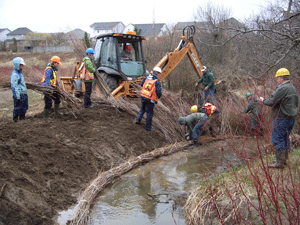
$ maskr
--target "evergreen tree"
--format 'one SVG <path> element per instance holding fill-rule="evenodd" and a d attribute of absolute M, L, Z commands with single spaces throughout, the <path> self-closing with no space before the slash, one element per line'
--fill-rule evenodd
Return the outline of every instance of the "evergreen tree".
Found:
<path fill-rule="evenodd" d="M 88 37 L 87 32 L 85 32 L 84 37 L 84 42 L 87 48 L 90 48 L 91 46 L 91 44 Z"/>

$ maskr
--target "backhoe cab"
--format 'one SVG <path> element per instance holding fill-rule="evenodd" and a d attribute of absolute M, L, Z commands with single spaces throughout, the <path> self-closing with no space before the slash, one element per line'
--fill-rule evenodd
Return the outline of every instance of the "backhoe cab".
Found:
<path fill-rule="evenodd" d="M 94 58 L 95 64 L 101 76 L 102 76 L 112 92 L 111 95 L 117 98 L 123 96 L 129 96 L 133 97 L 137 96 L 137 95 L 134 89 L 131 85 L 133 83 L 140 83 L 142 78 L 146 75 L 145 63 L 142 46 L 142 42 L 146 38 L 135 34 L 135 32 L 127 32 L 126 34 L 118 33 L 105 34 L 98 36 L 96 41 Z"/>

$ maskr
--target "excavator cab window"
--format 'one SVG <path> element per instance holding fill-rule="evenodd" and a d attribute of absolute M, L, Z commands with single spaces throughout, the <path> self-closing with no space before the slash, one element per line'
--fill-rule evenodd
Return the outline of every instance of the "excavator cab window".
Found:
<path fill-rule="evenodd" d="M 130 42 L 120 42 L 120 39 L 119 41 L 119 46 L 120 62 L 120 66 L 121 70 L 126 76 L 131 77 L 138 77 L 143 75 L 144 73 L 144 66 L 142 52 L 141 46 L 141 42 L 134 41 Z M 130 49 L 130 53 L 126 52 L 126 46 L 130 46 L 131 50 Z M 126 54 L 130 54 L 130 56 L 126 57 Z"/>
<path fill-rule="evenodd" d="M 112 68 L 116 70 L 118 70 L 117 52 L 116 48 L 117 44 L 117 40 L 115 38 L 111 37 L 104 37 L 100 52 L 101 57 L 100 58 L 100 65 L 103 66 Z"/>

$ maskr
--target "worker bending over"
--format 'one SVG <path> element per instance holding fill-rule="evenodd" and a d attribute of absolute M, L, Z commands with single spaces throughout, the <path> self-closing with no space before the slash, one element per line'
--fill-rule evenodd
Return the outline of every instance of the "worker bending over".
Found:
<path fill-rule="evenodd" d="M 193 144 L 196 145 L 197 145 L 198 141 L 198 135 L 199 131 L 201 131 L 199 135 L 200 136 L 201 136 L 206 133 L 207 129 L 202 129 L 205 123 L 210 123 L 208 122 L 207 122 L 213 114 L 214 115 L 219 114 L 220 112 L 218 108 L 210 103 L 206 103 L 204 104 L 199 106 L 193 105 L 191 108 L 192 113 L 195 113 L 200 112 L 205 114 L 205 117 L 199 121 L 198 122 L 194 128 L 193 131 Z M 210 124 L 209 127 L 209 129 L 212 136 L 215 136 L 213 132 L 213 128 Z"/>
<path fill-rule="evenodd" d="M 202 120 L 203 124 L 208 118 L 206 114 L 204 113 L 193 113 L 185 117 L 180 117 L 178 120 L 179 124 L 181 125 L 185 125 L 187 127 L 188 131 L 188 132 L 185 136 L 186 141 L 187 140 L 190 140 L 193 135 L 193 130 L 197 123 Z"/>

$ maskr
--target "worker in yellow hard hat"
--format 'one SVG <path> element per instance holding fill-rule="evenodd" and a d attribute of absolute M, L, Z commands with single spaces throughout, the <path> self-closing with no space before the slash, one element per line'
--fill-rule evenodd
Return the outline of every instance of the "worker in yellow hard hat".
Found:
<path fill-rule="evenodd" d="M 215 114 L 219 114 L 220 112 L 218 108 L 210 103 L 205 103 L 205 104 L 197 106 L 198 105 L 194 105 L 191 107 L 191 111 L 194 115 L 196 113 L 200 113 L 204 115 L 202 119 L 198 121 L 196 125 L 194 127 L 192 132 L 193 134 L 193 139 L 194 145 L 197 145 L 198 141 L 198 133 L 200 133 L 199 136 L 200 136 L 206 133 L 207 130 L 209 130 L 211 135 L 214 137 L 215 135 L 213 129 L 213 128 L 210 124 L 209 120 L 211 116 Z M 208 129 L 203 129 L 204 124 L 206 124 L 206 127 L 208 127 Z"/>
<path fill-rule="evenodd" d="M 44 72 L 43 78 L 42 78 L 41 82 L 42 82 L 44 86 L 50 87 L 51 89 L 56 90 L 58 86 L 59 88 L 59 83 L 57 79 L 57 74 L 58 68 L 61 62 L 60 58 L 57 56 L 52 56 L 51 61 L 47 66 Z M 60 98 L 59 94 L 55 91 L 50 95 L 46 94 L 44 95 L 45 107 L 44 109 L 45 117 L 49 117 L 50 110 L 52 107 L 52 101 L 54 101 L 54 106 L 55 114 L 58 115 L 63 114 L 59 112 L 59 106 L 61 101 Z"/>
<path fill-rule="evenodd" d="M 274 116 L 273 121 L 272 138 L 272 142 L 276 149 L 276 162 L 268 167 L 272 168 L 283 168 L 287 164 L 289 149 L 290 148 L 289 137 L 294 125 L 298 110 L 298 103 L 299 99 L 298 92 L 292 84 L 290 80 L 290 72 L 285 68 L 281 68 L 276 72 L 275 79 L 279 85 L 270 97 L 270 98 L 265 99 L 262 97 L 258 98 L 265 105 L 272 107 L 272 111 Z"/>

